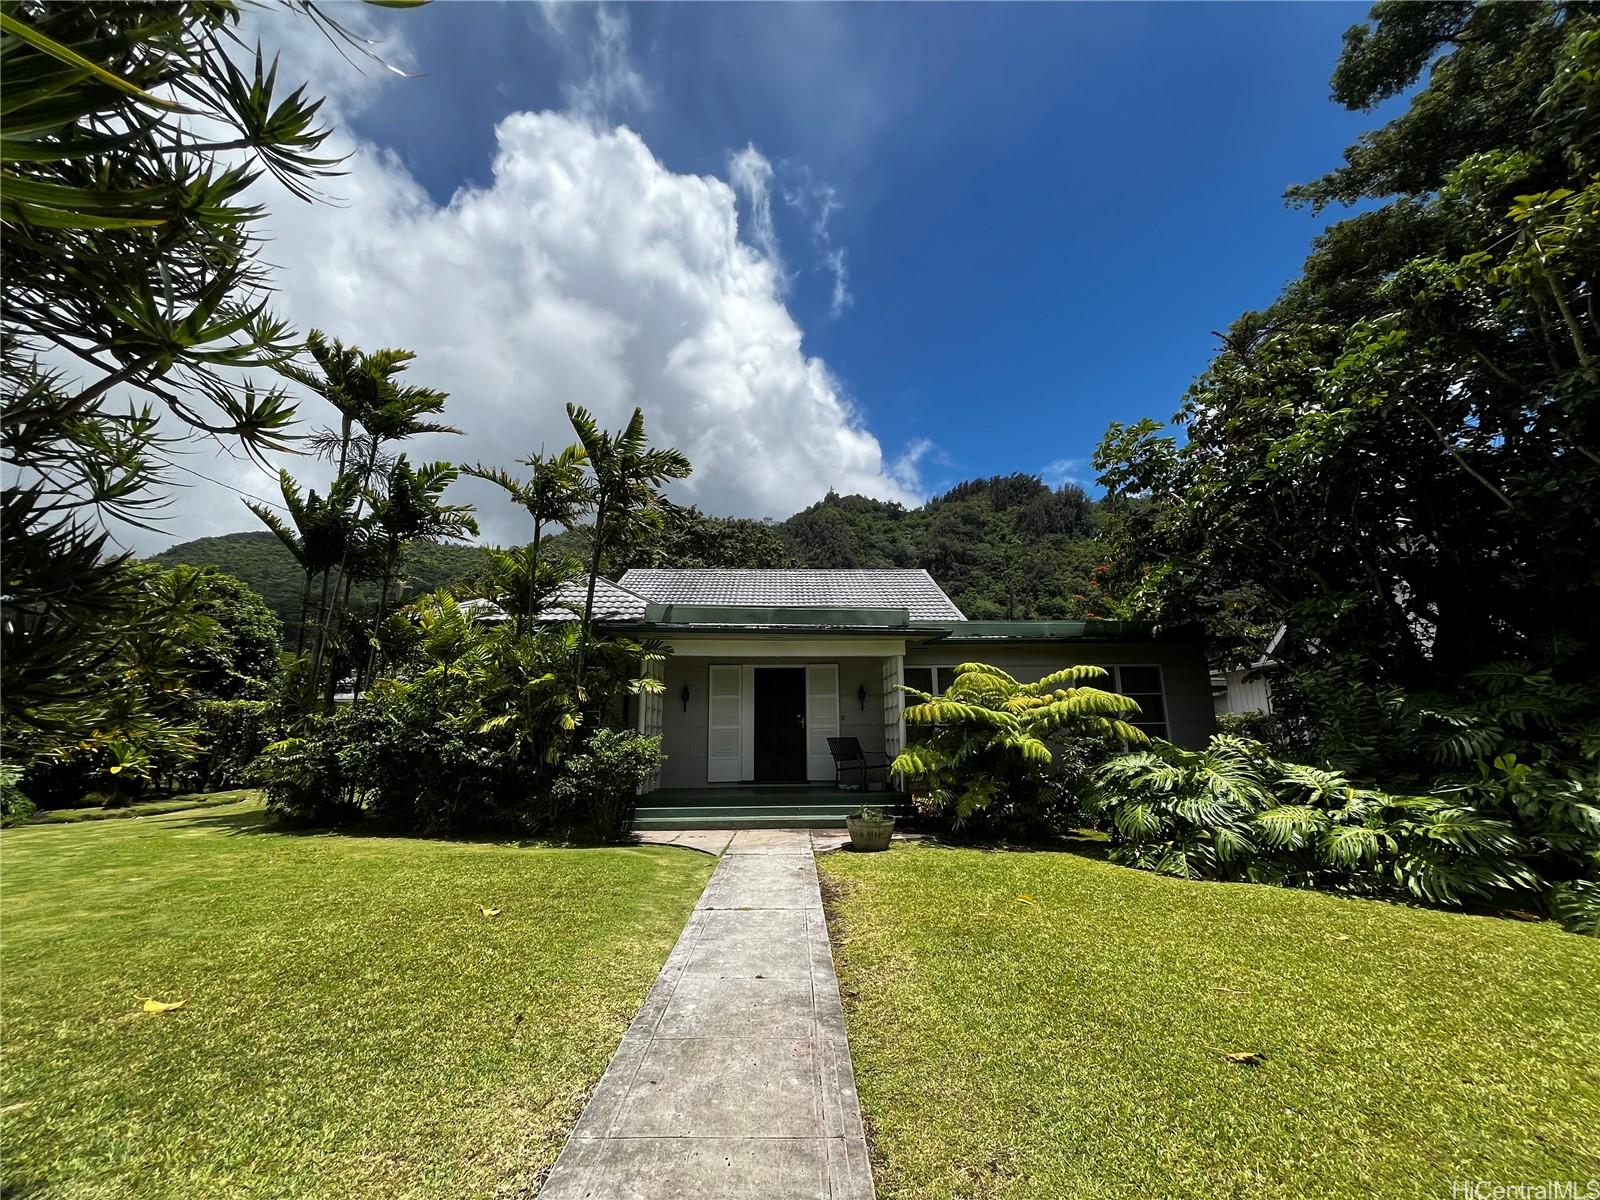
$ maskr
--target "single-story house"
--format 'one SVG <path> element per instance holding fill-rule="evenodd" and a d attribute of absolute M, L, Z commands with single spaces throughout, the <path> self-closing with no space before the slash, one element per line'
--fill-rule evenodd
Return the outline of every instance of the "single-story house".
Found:
<path fill-rule="evenodd" d="M 806 803 L 803 815 L 835 823 L 862 798 L 842 791 L 855 781 L 840 777 L 828 739 L 853 737 L 867 756 L 893 758 L 906 743 L 902 683 L 926 691 L 943 691 L 959 663 L 981 660 L 1028 682 L 1069 664 L 1097 664 L 1111 672 L 1103 686 L 1135 698 L 1142 709 L 1134 724 L 1182 746 L 1202 746 L 1214 729 L 1210 675 L 1198 632 L 1130 622 L 970 621 L 923 569 L 634 569 L 596 589 L 593 619 L 604 630 L 664 643 L 670 652 L 661 668 L 664 691 L 633 700 L 627 717 L 642 733 L 661 736 L 667 761 L 640 805 L 639 827 L 703 824 L 712 816 L 774 825 Z"/>

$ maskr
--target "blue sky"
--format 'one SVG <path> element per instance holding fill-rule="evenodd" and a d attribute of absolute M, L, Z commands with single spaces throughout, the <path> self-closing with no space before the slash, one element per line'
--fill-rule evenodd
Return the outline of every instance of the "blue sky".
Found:
<path fill-rule="evenodd" d="M 1360 4 L 1134 4 L 901 6 L 658 5 L 629 8 L 629 52 L 647 99 L 619 115 L 672 171 L 725 176 L 730 153 L 753 143 L 775 166 L 779 186 L 831 186 L 838 206 L 828 223 L 831 248 L 844 251 L 850 303 L 832 313 L 833 278 L 811 233 L 816 208 L 774 203 L 774 225 L 793 281 L 787 300 L 811 354 L 823 357 L 891 455 L 921 437 L 934 444 L 921 466 L 925 488 L 980 474 L 1071 464 L 1065 472 L 1087 479 L 1086 460 L 1108 421 L 1169 415 L 1215 345 L 1212 335 L 1244 309 L 1266 305 L 1296 270 L 1320 221 L 1281 202 L 1284 187 L 1327 171 L 1373 117 L 1345 112 L 1327 97 L 1342 30 L 1365 17 Z M 360 135 L 394 149 L 437 202 L 463 184 L 488 182 L 495 122 L 511 110 L 561 108 L 574 54 L 536 5 L 439 4 L 405 18 L 422 78 L 385 90 L 384 101 L 354 119 Z"/>
<path fill-rule="evenodd" d="M 354 70 L 305 22 L 272 8 L 251 14 L 245 29 L 284 54 L 285 73 L 325 96 L 349 172 L 331 185 L 336 205 L 304 205 L 261 184 L 280 315 L 301 329 L 320 328 L 360 347 L 403 346 L 418 352 L 412 377 L 451 393 L 449 414 L 466 436 L 426 439 L 412 454 L 513 468 L 519 456 L 571 440 L 563 405 L 578 402 L 615 427 L 639 404 L 657 441 L 683 448 L 697 469 L 675 496 L 713 513 L 783 518 L 835 488 L 915 504 L 965 478 L 1017 470 L 1093 484 L 1088 459 L 1109 421 L 1170 416 L 1236 315 L 1269 304 L 1298 269 L 1323 219 L 1282 204 L 1283 189 L 1338 166 L 1343 149 L 1385 114 L 1348 114 L 1327 97 L 1343 31 L 1366 16 L 1362 6 L 1329 4 L 701 5 L 488 4 L 440 2 L 416 11 L 338 8 L 417 77 Z M 247 527 L 235 493 L 272 497 L 275 477 L 241 461 L 218 459 L 182 499 L 164 541 Z M 522 518 L 488 486 L 469 480 L 455 490 L 478 506 L 486 540 L 523 540 Z M 325 468 L 302 456 L 284 461 L 309 487 L 324 483 Z"/>

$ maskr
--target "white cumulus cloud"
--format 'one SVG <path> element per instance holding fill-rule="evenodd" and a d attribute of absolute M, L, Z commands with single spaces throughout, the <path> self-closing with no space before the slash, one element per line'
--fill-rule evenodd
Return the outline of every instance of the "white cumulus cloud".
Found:
<path fill-rule="evenodd" d="M 803 348 L 801 329 L 784 304 L 782 264 L 759 228 L 740 239 L 735 189 L 722 179 L 672 172 L 631 129 L 606 125 L 588 111 L 516 112 L 500 121 L 491 183 L 436 203 L 394 154 L 373 145 L 356 145 L 345 175 L 333 183 L 339 205 L 305 205 L 280 194 L 268 195 L 267 255 L 278 268 L 275 310 L 302 330 L 317 328 L 361 347 L 399 346 L 418 353 L 410 378 L 452 393 L 446 415 L 466 436 L 419 439 L 410 454 L 513 467 L 515 458 L 572 440 L 563 405 L 581 403 L 614 427 L 641 406 L 654 443 L 682 448 L 696 466 L 693 478 L 674 488 L 675 498 L 717 513 L 783 517 L 833 489 L 919 503 L 918 447 L 891 463 L 826 364 Z M 221 486 L 193 483 L 167 533 L 152 544 L 251 526 L 252 518 Z M 467 480 L 458 497 L 477 503 L 488 540 L 522 540 L 523 520 L 486 485 Z M 271 479 L 242 463 L 191 461 L 233 487 L 272 497 Z M 740 186 L 771 185 L 753 158 L 729 174 Z M 314 484 L 326 474 L 312 460 L 294 457 L 286 465 Z M 326 423 L 327 416 L 309 399 L 301 409 L 309 423 Z"/>

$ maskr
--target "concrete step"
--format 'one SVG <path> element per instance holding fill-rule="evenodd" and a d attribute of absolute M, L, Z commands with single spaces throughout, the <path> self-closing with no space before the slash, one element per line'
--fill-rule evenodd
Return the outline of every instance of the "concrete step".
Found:
<path fill-rule="evenodd" d="M 845 812 L 835 814 L 812 812 L 802 815 L 785 812 L 751 813 L 729 816 L 727 810 L 719 809 L 684 815 L 660 816 L 642 810 L 637 813 L 632 825 L 635 830 L 793 828 L 818 829 L 845 829 Z"/>

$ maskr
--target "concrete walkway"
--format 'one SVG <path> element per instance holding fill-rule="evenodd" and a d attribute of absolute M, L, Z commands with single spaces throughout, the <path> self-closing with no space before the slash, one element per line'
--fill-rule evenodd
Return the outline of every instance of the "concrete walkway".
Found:
<path fill-rule="evenodd" d="M 803 831 L 751 830 L 734 835 L 679 939 L 540 1193 L 543 1200 L 870 1200 L 874 1192 L 810 837 Z"/>

